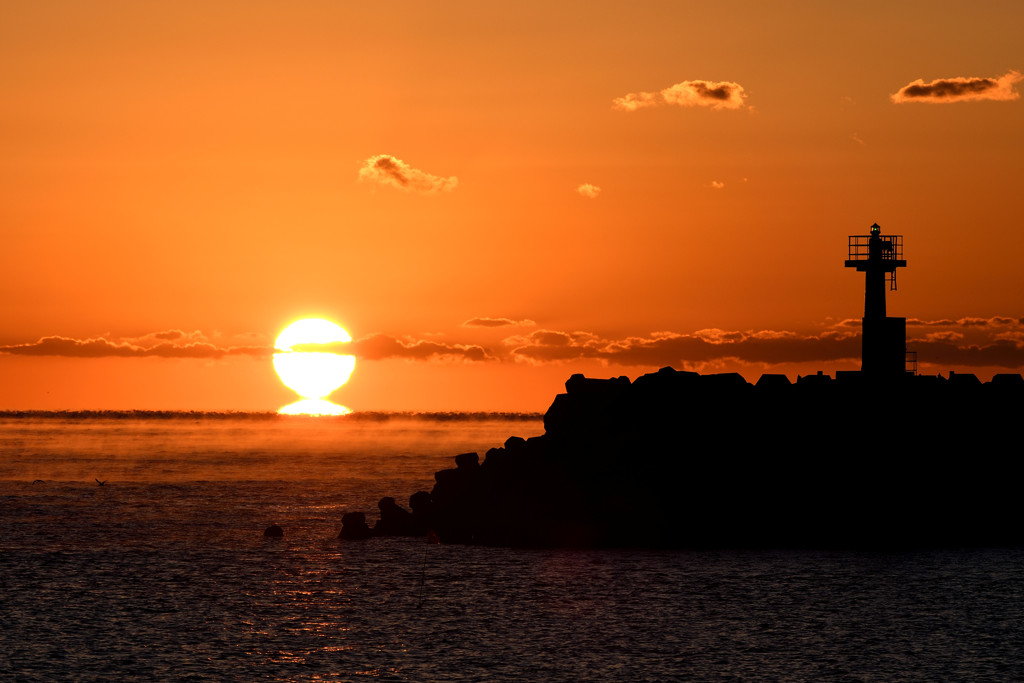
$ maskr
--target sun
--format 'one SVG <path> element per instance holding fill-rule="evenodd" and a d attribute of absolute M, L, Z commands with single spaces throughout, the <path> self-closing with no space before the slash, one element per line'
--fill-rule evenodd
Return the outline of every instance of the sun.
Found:
<path fill-rule="evenodd" d="M 338 344 L 346 344 L 352 340 L 349 334 L 337 324 L 321 318 L 308 318 L 292 323 L 280 334 L 275 343 L 274 366 L 283 383 L 306 399 L 320 400 L 325 398 L 348 380 L 355 366 L 355 356 L 336 353 Z"/>

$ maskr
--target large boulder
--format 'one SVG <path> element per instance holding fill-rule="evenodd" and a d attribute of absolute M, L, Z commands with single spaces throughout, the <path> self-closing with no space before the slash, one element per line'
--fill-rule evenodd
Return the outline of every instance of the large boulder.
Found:
<path fill-rule="evenodd" d="M 374 535 L 367 523 L 363 512 L 350 512 L 342 515 L 342 528 L 337 538 L 345 540 L 361 540 L 369 538 Z"/>
<path fill-rule="evenodd" d="M 380 517 L 373 530 L 375 535 L 382 536 L 412 536 L 424 534 L 411 513 L 397 504 L 393 497 L 384 497 L 379 501 L 378 506 L 380 513 Z"/>

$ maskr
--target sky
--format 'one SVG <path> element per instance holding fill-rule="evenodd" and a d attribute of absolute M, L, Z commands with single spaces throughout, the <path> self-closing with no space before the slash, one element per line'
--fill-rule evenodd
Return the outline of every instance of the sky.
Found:
<path fill-rule="evenodd" d="M 636 377 L 664 366 L 703 372 L 806 374 L 858 368 L 864 276 L 844 267 L 848 235 L 865 234 L 872 223 L 903 237 L 905 259 L 887 312 L 908 318 L 908 341 L 923 374 L 1021 372 L 1024 367 L 1024 242 L 1019 195 L 1024 173 L 1024 54 L 1019 35 L 1024 9 L 1020 2 L 494 2 L 186 1 L 181 2 L 10 0 L 0 13 L 0 409 L 275 410 L 298 398 L 273 372 L 273 341 L 288 324 L 305 317 L 326 317 L 349 331 L 356 370 L 331 399 L 357 410 L 545 410 L 571 374 Z"/>

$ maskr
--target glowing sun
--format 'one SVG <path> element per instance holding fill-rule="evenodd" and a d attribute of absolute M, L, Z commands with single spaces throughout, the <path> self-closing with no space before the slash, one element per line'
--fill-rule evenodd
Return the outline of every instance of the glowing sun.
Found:
<path fill-rule="evenodd" d="M 306 399 L 282 409 L 285 413 L 320 414 L 340 414 L 351 412 L 346 408 L 327 401 L 326 397 L 348 380 L 355 366 L 355 356 L 339 354 L 335 350 L 335 345 L 348 343 L 352 339 L 345 330 L 333 322 L 317 318 L 298 320 L 283 330 L 275 342 L 274 367 L 283 383 Z"/>

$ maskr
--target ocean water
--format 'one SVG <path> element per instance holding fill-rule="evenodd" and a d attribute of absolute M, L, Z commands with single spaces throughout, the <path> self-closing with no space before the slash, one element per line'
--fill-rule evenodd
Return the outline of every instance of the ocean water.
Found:
<path fill-rule="evenodd" d="M 299 681 L 372 679 L 402 681 L 488 680 L 621 681 L 699 680 L 868 681 L 1024 680 L 1024 549 L 951 549 L 898 553 L 795 551 L 551 551 L 432 545 L 418 539 L 336 540 L 342 513 L 361 509 L 373 521 L 379 497 L 392 494 L 403 505 L 412 492 L 431 488 L 433 471 L 453 465 L 454 454 L 498 446 L 510 435 L 530 437 L 544 430 L 537 416 L 360 416 L 309 418 L 266 415 L 6 414 L 0 425 L 0 681 L 155 680 Z M 265 540 L 261 532 L 272 522 L 285 528 L 285 539 Z"/>

